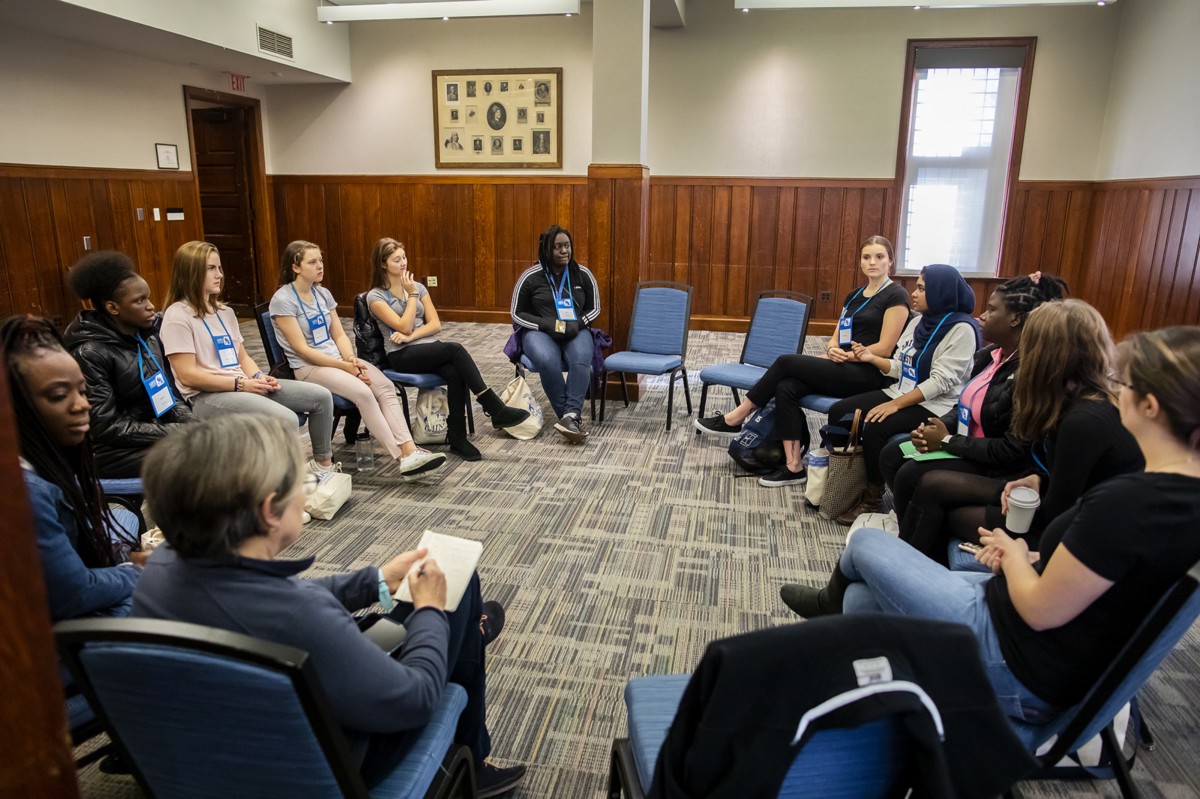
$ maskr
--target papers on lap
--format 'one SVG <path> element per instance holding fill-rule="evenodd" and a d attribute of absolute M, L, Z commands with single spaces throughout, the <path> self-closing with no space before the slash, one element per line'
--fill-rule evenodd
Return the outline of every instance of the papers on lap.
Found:
<path fill-rule="evenodd" d="M 456 610 L 475 571 L 481 558 L 483 546 L 481 542 L 440 534 L 426 529 L 416 549 L 428 548 L 427 560 L 434 559 L 446 577 L 447 589 L 447 599 L 446 608 L 447 612 Z M 394 597 L 397 601 L 411 602 L 412 598 L 407 578 L 401 584 Z"/>
<path fill-rule="evenodd" d="M 900 444 L 901 451 L 906 459 L 912 459 L 918 461 L 923 461 L 943 459 L 957 459 L 959 456 L 943 451 L 921 453 L 917 451 L 914 444 L 910 441 L 905 441 Z"/>

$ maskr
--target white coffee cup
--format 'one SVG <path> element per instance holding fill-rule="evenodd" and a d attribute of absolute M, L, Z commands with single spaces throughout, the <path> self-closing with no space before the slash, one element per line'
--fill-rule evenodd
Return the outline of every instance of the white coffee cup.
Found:
<path fill-rule="evenodd" d="M 1006 516 L 1005 526 L 1008 531 L 1015 534 L 1023 534 L 1029 532 L 1035 512 L 1040 505 L 1040 497 L 1037 491 L 1031 488 L 1020 486 L 1012 490 L 1008 496 L 1008 512 Z"/>

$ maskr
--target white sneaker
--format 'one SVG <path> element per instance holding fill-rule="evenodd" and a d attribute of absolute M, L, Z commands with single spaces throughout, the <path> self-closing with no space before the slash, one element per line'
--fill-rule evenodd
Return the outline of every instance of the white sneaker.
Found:
<path fill-rule="evenodd" d="M 412 454 L 399 460 L 399 470 L 402 475 L 414 475 L 435 469 L 443 465 L 446 459 L 445 454 L 429 452 L 418 447 Z"/>
<path fill-rule="evenodd" d="M 302 511 L 302 524 L 307 524 L 311 522 L 312 518 L 311 514 L 306 511 Z"/>
<path fill-rule="evenodd" d="M 315 459 L 310 459 L 306 465 L 307 471 L 315 475 L 320 479 L 330 474 L 342 472 L 342 466 L 340 462 L 333 463 L 329 466 L 323 466 L 315 461 Z"/>

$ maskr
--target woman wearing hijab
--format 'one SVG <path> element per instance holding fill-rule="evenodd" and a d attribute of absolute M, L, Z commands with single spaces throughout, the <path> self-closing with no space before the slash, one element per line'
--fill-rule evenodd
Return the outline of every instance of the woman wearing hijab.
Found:
<path fill-rule="evenodd" d="M 980 327 L 972 315 L 975 304 L 975 294 L 954 266 L 935 264 L 923 268 L 912 296 L 912 307 L 919 315 L 910 320 L 900 338 L 893 358 L 884 358 L 859 345 L 854 346 L 853 353 L 858 361 L 872 365 L 897 382 L 886 388 L 864 393 L 841 400 L 830 409 L 829 418 L 833 423 L 851 417 L 858 409 L 863 411 L 862 441 L 868 481 L 867 489 L 859 505 L 837 519 L 839 523 L 850 525 L 859 514 L 879 511 L 884 488 L 879 456 L 891 436 L 912 431 L 932 416 L 941 416 L 953 408 L 971 373 L 974 355 L 981 343 Z"/>

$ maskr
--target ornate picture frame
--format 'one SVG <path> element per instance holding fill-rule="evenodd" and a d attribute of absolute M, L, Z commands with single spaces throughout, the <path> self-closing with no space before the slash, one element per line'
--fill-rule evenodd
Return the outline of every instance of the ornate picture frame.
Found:
<path fill-rule="evenodd" d="M 522 69 L 432 70 L 435 168 L 485 169 L 490 168 L 562 168 L 562 68 L 532 68 Z"/>

